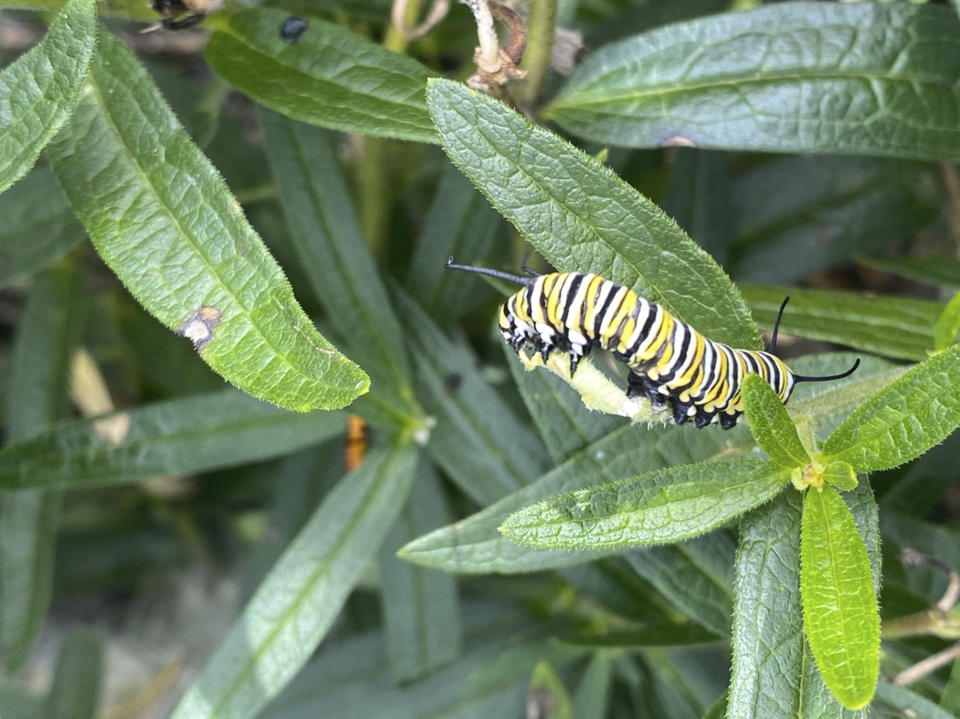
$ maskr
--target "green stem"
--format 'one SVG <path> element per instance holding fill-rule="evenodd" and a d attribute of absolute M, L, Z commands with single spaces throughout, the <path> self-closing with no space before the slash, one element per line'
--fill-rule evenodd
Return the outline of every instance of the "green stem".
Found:
<path fill-rule="evenodd" d="M 521 68 L 527 72 L 524 83 L 518 90 L 522 103 L 529 106 L 534 104 L 539 97 L 550 61 L 556 20 L 557 0 L 531 0 L 527 22 L 527 42 Z"/>
<path fill-rule="evenodd" d="M 363 139 L 363 150 L 362 159 L 357 173 L 358 197 L 362 230 L 370 245 L 374 256 L 381 256 L 386 240 L 385 236 L 391 201 L 390 184 L 386 164 L 387 148 L 383 139 L 366 135 Z M 408 42 L 391 22 L 386 32 L 382 44 L 388 50 L 399 53 L 405 53 Z M 415 25 L 421 6 L 421 0 L 408 0 L 406 8 L 406 22 L 409 27 Z"/>
<path fill-rule="evenodd" d="M 944 638 L 955 638 L 960 637 L 960 621 L 949 612 L 943 612 L 937 609 L 933 609 L 911 615 L 883 621 L 881 634 L 884 639 L 888 639 L 922 635 L 932 635 Z"/>
<path fill-rule="evenodd" d="M 399 53 L 404 53 L 408 44 L 407 40 L 395 26 L 391 22 L 384 37 L 383 44 L 384 48 Z M 416 26 L 421 6 L 421 0 L 408 0 L 405 15 L 405 23 L 407 27 L 412 27 Z"/>
<path fill-rule="evenodd" d="M 358 171 L 358 182 L 361 228 L 375 257 L 381 257 L 386 241 L 385 235 L 390 205 L 390 191 L 385 156 L 385 140 L 368 135 L 362 138 L 363 145 L 361 162 Z"/>

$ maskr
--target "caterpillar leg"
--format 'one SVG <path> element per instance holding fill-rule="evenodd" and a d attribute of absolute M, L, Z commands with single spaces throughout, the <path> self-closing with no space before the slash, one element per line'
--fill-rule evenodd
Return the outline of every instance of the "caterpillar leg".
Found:
<path fill-rule="evenodd" d="M 551 352 L 555 349 L 555 345 L 549 342 L 544 341 L 540 336 L 535 335 L 535 336 L 528 338 L 535 351 L 539 353 L 544 363 L 548 361 Z"/>
<path fill-rule="evenodd" d="M 711 424 L 717 412 L 707 412 L 698 407 L 694 420 L 694 424 L 698 429 L 702 429 Z"/>
<path fill-rule="evenodd" d="M 736 425 L 740 413 L 732 414 L 728 414 L 724 412 L 719 414 L 719 421 L 721 428 L 725 430 L 732 429 Z"/>
<path fill-rule="evenodd" d="M 673 418 L 676 424 L 681 425 L 687 422 L 692 417 L 689 413 L 690 409 L 694 406 L 690 403 L 681 402 L 675 398 L 672 403 L 672 410 Z"/>
<path fill-rule="evenodd" d="M 587 345 L 572 344 L 569 349 L 570 355 L 570 374 L 573 378 L 580 360 L 589 354 L 591 347 L 588 343 Z"/>
<path fill-rule="evenodd" d="M 632 399 L 638 397 L 647 397 L 654 408 L 660 408 L 665 406 L 667 398 L 659 392 L 659 385 L 649 379 L 645 376 L 631 371 L 628 375 L 628 380 L 627 397 Z"/>

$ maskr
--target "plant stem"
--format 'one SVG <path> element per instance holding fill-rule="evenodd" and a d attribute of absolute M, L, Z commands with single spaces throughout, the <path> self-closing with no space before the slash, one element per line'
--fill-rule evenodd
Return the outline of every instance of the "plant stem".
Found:
<path fill-rule="evenodd" d="M 408 40 L 404 36 L 400 28 L 391 22 L 388 27 L 382 43 L 385 48 L 394 52 L 401 53 L 405 52 L 408 44 Z M 421 0 L 407 0 L 404 16 L 406 26 L 411 27 L 415 25 L 421 8 Z"/>
<path fill-rule="evenodd" d="M 386 148 L 383 139 L 366 135 L 362 140 L 362 154 L 357 174 L 358 198 L 361 228 L 375 256 L 379 256 L 386 240 L 385 233 L 391 202 L 390 186 L 386 164 Z M 383 46 L 393 52 L 404 53 L 408 45 L 408 41 L 399 29 L 391 23 L 388 28 L 383 40 Z M 421 8 L 421 0 L 408 0 L 405 12 L 405 17 L 408 24 L 414 24 Z"/>
<path fill-rule="evenodd" d="M 929 657 L 901 672 L 893 680 L 893 684 L 900 686 L 907 686 L 939 668 L 950 663 L 960 656 L 960 642 Z"/>
<path fill-rule="evenodd" d="M 362 138 L 362 153 L 357 178 L 361 228 L 374 255 L 380 257 L 385 241 L 385 233 L 391 200 L 390 186 L 386 164 L 385 141 L 381 138 L 367 135 Z"/>
<path fill-rule="evenodd" d="M 884 620 L 881 634 L 884 639 L 923 635 L 931 635 L 943 638 L 957 638 L 960 634 L 960 621 L 948 612 L 943 612 L 937 609 L 930 609 L 916 614 Z"/>
<path fill-rule="evenodd" d="M 499 44 L 495 29 L 491 12 L 486 0 L 465 0 L 474 15 L 478 34 L 479 50 L 475 57 L 478 67 L 482 70 L 494 72 L 499 68 Z"/>
<path fill-rule="evenodd" d="M 527 44 L 521 68 L 527 72 L 525 81 L 518 90 L 522 103 L 528 106 L 533 105 L 539 97 L 550 61 L 556 21 L 557 0 L 531 0 L 527 22 Z"/>
<path fill-rule="evenodd" d="M 948 209 L 947 213 L 949 225 L 955 241 L 960 251 L 960 179 L 958 179 L 956 167 L 950 163 L 944 162 L 940 164 L 942 176 L 948 202 Z"/>

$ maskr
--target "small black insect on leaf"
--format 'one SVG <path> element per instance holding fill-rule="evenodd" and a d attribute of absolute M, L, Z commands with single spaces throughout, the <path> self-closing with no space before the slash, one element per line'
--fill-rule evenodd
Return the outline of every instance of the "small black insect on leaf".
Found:
<path fill-rule="evenodd" d="M 280 33 L 281 39 L 285 42 L 292 44 L 297 43 L 304 32 L 305 32 L 308 26 L 308 22 L 302 18 L 294 16 L 290 16 L 284 20 L 281 26 Z"/>

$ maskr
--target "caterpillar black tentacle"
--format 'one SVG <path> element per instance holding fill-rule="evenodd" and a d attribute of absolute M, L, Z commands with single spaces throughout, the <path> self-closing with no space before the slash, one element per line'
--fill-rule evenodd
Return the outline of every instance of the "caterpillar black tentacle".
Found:
<path fill-rule="evenodd" d="M 734 427 L 743 410 L 740 388 L 744 377 L 751 373 L 761 376 L 785 404 L 797 383 L 836 380 L 851 375 L 859 365 L 859 359 L 844 373 L 820 377 L 795 375 L 784 362 L 773 354 L 784 309 L 789 298 L 783 300 L 767 351 L 736 349 L 708 339 L 655 303 L 642 298 L 628 288 L 594 274 L 562 272 L 523 277 L 481 267 L 454 264 L 450 256 L 446 268 L 483 274 L 512 282 L 524 287 L 505 301 L 499 317 L 499 331 L 516 352 L 528 341 L 546 362 L 553 350 L 569 353 L 571 376 L 580 362 L 594 346 L 609 351 L 629 368 L 627 397 L 647 396 L 654 408 L 669 407 L 674 423 L 684 424 L 691 420 L 698 429 L 717 421 L 723 430 Z"/>

